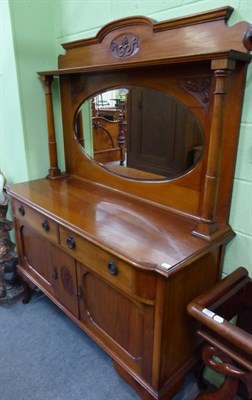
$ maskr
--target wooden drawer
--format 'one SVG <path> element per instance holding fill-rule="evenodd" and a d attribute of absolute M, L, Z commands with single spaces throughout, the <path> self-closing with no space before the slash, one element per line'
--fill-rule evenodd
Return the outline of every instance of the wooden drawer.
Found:
<path fill-rule="evenodd" d="M 132 267 L 120 260 L 116 257 L 105 251 L 81 237 L 64 228 L 59 227 L 60 237 L 60 243 L 63 248 L 67 250 L 69 254 L 71 254 L 79 261 L 91 270 L 106 279 L 106 281 L 111 283 L 117 287 L 128 292 L 132 292 Z"/>
<path fill-rule="evenodd" d="M 24 224 L 28 225 L 38 233 L 44 237 L 55 243 L 59 243 L 58 236 L 58 227 L 57 223 L 49 218 L 44 214 L 35 210 L 23 203 L 17 200 L 12 199 L 12 204 L 14 217 L 16 218 Z"/>

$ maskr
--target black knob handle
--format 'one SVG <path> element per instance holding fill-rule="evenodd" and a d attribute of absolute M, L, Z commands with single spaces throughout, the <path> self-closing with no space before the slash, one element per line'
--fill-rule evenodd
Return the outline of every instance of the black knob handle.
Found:
<path fill-rule="evenodd" d="M 66 240 L 66 245 L 67 243 L 68 248 L 73 249 L 77 246 L 76 245 L 75 241 L 73 237 L 69 236 Z"/>
<path fill-rule="evenodd" d="M 25 210 L 23 206 L 20 206 L 18 210 L 20 214 L 20 215 L 24 216 L 25 214 Z"/>
<path fill-rule="evenodd" d="M 44 221 L 43 221 L 41 225 L 42 225 L 42 229 L 46 232 L 47 232 L 51 229 L 50 228 L 49 224 L 47 220 L 46 220 Z"/>
<path fill-rule="evenodd" d="M 118 275 L 119 271 L 119 270 L 116 263 L 112 260 L 111 259 L 108 263 L 108 269 L 110 274 L 114 276 Z"/>

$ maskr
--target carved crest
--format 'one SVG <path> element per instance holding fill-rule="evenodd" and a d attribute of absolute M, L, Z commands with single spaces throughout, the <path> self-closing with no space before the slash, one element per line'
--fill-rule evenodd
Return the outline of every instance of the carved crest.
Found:
<path fill-rule="evenodd" d="M 126 34 L 122 34 L 118 36 L 112 41 L 110 46 L 110 50 L 114 57 L 121 59 L 126 59 L 133 56 L 134 55 L 139 51 L 140 46 L 140 42 L 139 38 L 135 35 L 130 33 Z"/>

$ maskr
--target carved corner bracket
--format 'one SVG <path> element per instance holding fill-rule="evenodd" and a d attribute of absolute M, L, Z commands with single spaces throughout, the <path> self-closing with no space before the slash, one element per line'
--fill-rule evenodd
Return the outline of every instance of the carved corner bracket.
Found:
<path fill-rule="evenodd" d="M 182 89 L 188 92 L 196 98 L 204 107 L 208 106 L 210 94 L 211 82 L 211 77 L 205 77 L 191 78 L 187 77 L 189 78 L 184 78 L 179 80 L 179 84 Z"/>

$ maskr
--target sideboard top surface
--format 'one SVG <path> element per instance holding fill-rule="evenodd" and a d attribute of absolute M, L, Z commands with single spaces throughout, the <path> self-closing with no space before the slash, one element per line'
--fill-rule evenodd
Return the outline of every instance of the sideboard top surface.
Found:
<path fill-rule="evenodd" d="M 72 176 L 62 180 L 54 180 L 42 179 L 13 185 L 8 188 L 8 192 L 15 198 L 28 204 L 69 229 L 117 256 L 141 268 L 155 270 L 164 275 L 171 273 L 178 267 L 187 265 L 189 261 L 202 255 L 210 247 L 208 242 L 191 234 L 197 221 L 177 215 L 166 210 L 147 203 L 102 186 L 81 180 Z M 218 244 L 225 238 L 218 236 Z M 230 229 L 224 236 L 232 234 Z"/>

